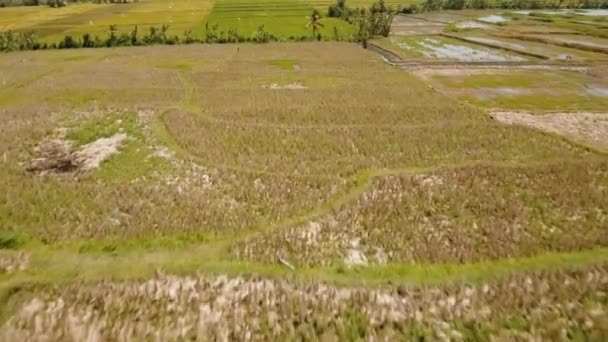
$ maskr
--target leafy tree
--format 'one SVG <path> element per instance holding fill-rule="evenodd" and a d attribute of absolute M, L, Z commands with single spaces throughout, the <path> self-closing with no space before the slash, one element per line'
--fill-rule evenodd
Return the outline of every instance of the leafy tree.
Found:
<path fill-rule="evenodd" d="M 69 35 L 68 35 L 64 37 L 63 41 L 60 42 L 58 46 L 59 49 L 65 49 L 80 48 L 81 46 L 80 42 L 79 42 Z"/>
<path fill-rule="evenodd" d="M 372 14 L 379 13 L 384 13 L 389 11 L 389 10 L 386 5 L 384 0 L 380 0 L 377 2 L 372 4 L 371 8 L 370 6 L 370 11 Z"/>
<path fill-rule="evenodd" d="M 423 10 L 426 11 L 433 11 L 441 9 L 441 8 L 443 4 L 443 0 L 425 0 L 425 1 L 423 4 Z"/>
<path fill-rule="evenodd" d="M 324 27 L 324 25 L 320 22 L 321 16 L 318 10 L 315 9 L 310 16 L 307 17 L 308 22 L 306 26 L 307 28 L 310 27 L 312 28 L 312 36 L 313 38 L 317 37 L 317 32 L 319 29 Z"/>

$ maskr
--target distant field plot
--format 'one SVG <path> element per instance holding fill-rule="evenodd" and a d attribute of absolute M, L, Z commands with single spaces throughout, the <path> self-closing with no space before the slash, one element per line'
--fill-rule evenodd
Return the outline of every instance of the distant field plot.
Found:
<path fill-rule="evenodd" d="M 471 102 L 492 108 L 539 110 L 560 110 L 569 111 L 585 110 L 604 111 L 608 103 L 608 84 L 605 78 L 593 76 L 602 74 L 599 70 L 587 73 L 534 70 L 534 71 L 508 71 L 497 69 L 472 71 L 450 70 L 421 71 L 420 74 L 437 82 L 436 85 L 450 93 L 457 95 Z"/>
<path fill-rule="evenodd" d="M 312 31 L 307 26 L 307 17 L 313 12 L 314 5 L 305 1 L 291 0 L 268 0 L 261 2 L 257 2 L 249 0 L 217 0 L 211 13 L 205 21 L 211 25 L 217 24 L 221 30 L 226 31 L 230 28 L 236 29 L 241 35 L 250 36 L 263 24 L 266 31 L 280 38 L 310 36 Z M 333 35 L 334 28 L 347 39 L 354 33 L 354 27 L 342 20 L 334 18 L 326 18 L 321 21 L 324 26 L 319 33 L 323 35 Z"/>
<path fill-rule="evenodd" d="M 406 59 L 418 59 L 469 62 L 519 62 L 534 59 L 535 58 L 514 52 L 485 46 L 448 37 L 438 36 L 411 36 L 407 37 L 399 36 L 392 36 L 388 38 L 376 40 L 377 44 L 393 52 Z"/>
<path fill-rule="evenodd" d="M 107 5 L 85 4 L 80 5 L 76 5 L 55 9 L 45 6 L 36 6 L 0 8 L 0 31 L 15 30 L 36 30 L 36 27 L 43 26 L 47 23 L 67 18 L 74 15 L 79 15 L 95 9 L 102 9 Z"/>
<path fill-rule="evenodd" d="M 106 37 L 109 25 L 117 25 L 120 32 L 130 32 L 137 25 L 141 32 L 151 26 L 169 25 L 169 34 L 183 35 L 185 30 L 194 30 L 201 26 L 205 17 L 213 5 L 211 1 L 178 0 L 174 1 L 162 0 L 148 0 L 125 4 L 105 4 L 101 5 L 89 4 L 76 4 L 62 8 L 55 9 L 44 6 L 7 8 L 0 9 L 0 28 L 35 32 L 39 38 L 46 42 L 57 42 L 67 35 L 71 35 L 79 39 L 85 33 Z"/>
<path fill-rule="evenodd" d="M 250 36 L 257 30 L 259 26 L 264 25 L 264 29 L 279 38 L 284 39 L 291 37 L 310 37 L 312 32 L 307 26 L 307 17 L 311 15 L 313 9 L 317 9 L 325 19 L 321 19 L 322 26 L 320 33 L 327 38 L 333 39 L 336 33 L 342 39 L 349 39 L 355 31 L 354 27 L 343 20 L 336 18 L 326 18 L 329 5 L 334 5 L 336 1 L 326 0 L 266 0 L 262 1 L 242 0 L 216 0 L 210 15 L 206 19 L 206 23 L 218 25 L 220 29 L 226 31 L 230 28 L 236 29 L 240 33 L 246 36 Z M 371 0 L 356 0 L 347 2 L 348 7 L 368 7 L 375 1 Z M 409 4 L 418 4 L 417 0 L 394 0 L 385 2 L 389 6 L 397 6 Z"/>

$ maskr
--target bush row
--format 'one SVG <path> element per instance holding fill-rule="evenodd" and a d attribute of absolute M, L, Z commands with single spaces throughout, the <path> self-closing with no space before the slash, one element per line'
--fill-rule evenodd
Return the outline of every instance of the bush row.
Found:
<path fill-rule="evenodd" d="M 117 25 L 110 25 L 106 37 L 93 36 L 87 33 L 79 37 L 67 35 L 59 42 L 51 43 L 40 43 L 33 32 L 16 32 L 12 31 L 0 32 L 0 52 L 47 49 L 97 48 L 106 47 L 185 44 L 202 43 L 237 43 L 242 42 L 265 43 L 280 40 L 276 36 L 265 30 L 264 25 L 259 26 L 257 30 L 250 36 L 244 36 L 235 29 L 231 28 L 226 31 L 220 29 L 217 25 L 207 25 L 203 37 L 196 37 L 191 31 L 187 31 L 181 36 L 168 34 L 169 25 L 158 27 L 150 27 L 145 35 L 140 33 L 138 26 L 134 27 L 130 33 L 119 33 Z M 313 36 L 290 36 L 285 40 L 292 41 L 326 40 L 347 41 L 356 41 L 356 37 L 342 35 L 335 26 L 332 36 L 323 37 L 319 32 Z"/>

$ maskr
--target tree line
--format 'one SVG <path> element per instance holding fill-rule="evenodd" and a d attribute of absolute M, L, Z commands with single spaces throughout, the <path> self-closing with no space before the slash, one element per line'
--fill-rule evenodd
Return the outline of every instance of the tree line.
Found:
<path fill-rule="evenodd" d="M 396 14 L 401 13 L 406 14 L 417 13 L 447 9 L 491 9 L 495 8 L 500 9 L 556 9 L 560 8 L 579 9 L 603 9 L 608 8 L 608 0 L 424 0 L 417 4 L 387 6 L 384 0 L 380 0 L 372 5 L 368 8 L 352 8 L 347 6 L 346 0 L 336 0 L 336 3 L 329 6 L 327 14 L 330 17 L 340 18 L 349 21 L 354 17 L 362 14 L 366 12 L 372 13 L 391 13 Z"/>
<path fill-rule="evenodd" d="M 456 10 L 465 9 L 558 9 L 562 8 L 579 9 L 597 9 L 608 8 L 608 0 L 425 0 L 420 6 L 415 7 L 419 11 L 432 11 L 444 9 L 452 9 Z"/>
<path fill-rule="evenodd" d="M 251 35 L 243 35 L 233 28 L 222 30 L 218 24 L 206 24 L 203 36 L 197 36 L 191 31 L 185 31 L 182 35 L 168 34 L 169 26 L 167 25 L 149 27 L 146 32 L 142 33 L 137 25 L 129 32 L 119 32 L 117 25 L 110 25 L 105 36 L 92 35 L 87 33 L 80 36 L 66 35 L 60 41 L 52 43 L 38 41 L 34 32 L 20 32 L 12 31 L 0 32 L 0 52 L 5 52 L 31 50 L 61 49 L 91 48 L 160 45 L 169 45 L 203 43 L 241 43 L 245 42 L 258 43 L 266 43 L 280 40 L 276 36 L 266 30 L 264 25 L 260 25 Z M 309 19 L 309 25 L 312 29 L 312 35 L 290 36 L 285 40 L 290 41 L 330 40 L 343 41 L 355 41 L 356 37 L 342 35 L 336 27 L 332 34 L 324 37 L 316 31 L 321 27 L 319 18 L 312 15 Z"/>
<path fill-rule="evenodd" d="M 33 32 L 19 32 L 9 31 L 0 33 L 0 52 L 4 52 L 28 50 L 91 48 L 131 46 L 191 44 L 198 43 L 239 43 L 243 42 L 264 43 L 280 40 L 276 36 L 265 30 L 264 25 L 260 25 L 254 33 L 248 36 L 241 34 L 235 29 L 222 30 L 218 24 L 211 24 L 207 23 L 202 36 L 198 37 L 191 31 L 185 31 L 182 36 L 169 34 L 169 26 L 167 25 L 149 27 L 147 31 L 142 33 L 137 25 L 129 32 L 119 32 L 117 25 L 110 25 L 104 38 L 86 33 L 81 36 L 66 35 L 61 41 L 53 43 L 39 42 Z M 359 9 L 342 18 L 357 27 L 356 34 L 343 35 L 337 27 L 333 27 L 333 32 L 325 36 L 321 36 L 320 29 L 324 27 L 321 13 L 317 10 L 313 10 L 311 15 L 307 17 L 306 27 L 311 29 L 311 35 L 293 36 L 288 37 L 286 41 L 297 41 L 326 40 L 360 42 L 366 48 L 368 39 L 377 35 L 387 36 L 389 31 L 394 11 L 384 5 L 383 0 L 366 9 Z"/>

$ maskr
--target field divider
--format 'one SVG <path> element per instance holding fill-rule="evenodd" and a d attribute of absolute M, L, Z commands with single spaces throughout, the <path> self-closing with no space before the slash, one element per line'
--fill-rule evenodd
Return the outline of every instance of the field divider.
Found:
<path fill-rule="evenodd" d="M 496 36 L 511 39 L 516 39 L 525 41 L 529 41 L 552 45 L 581 50 L 600 53 L 608 54 L 608 47 L 594 46 L 572 42 L 559 41 L 554 39 L 547 39 L 540 37 L 536 37 L 525 35 L 502 34 Z"/>
<path fill-rule="evenodd" d="M 440 36 L 444 37 L 458 40 L 469 43 L 478 45 L 502 50 L 512 52 L 523 55 L 540 59 L 545 60 L 549 60 L 551 57 L 544 55 L 522 50 L 504 46 L 502 45 L 489 43 L 485 42 L 481 42 L 464 37 L 456 35 L 445 33 L 440 33 Z"/>

